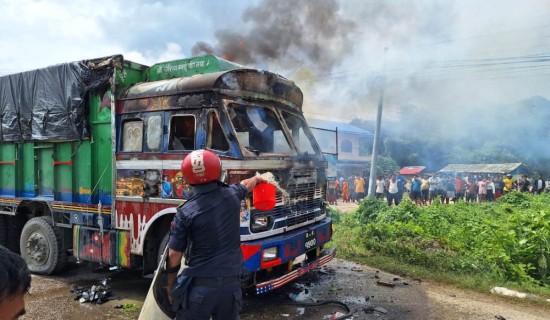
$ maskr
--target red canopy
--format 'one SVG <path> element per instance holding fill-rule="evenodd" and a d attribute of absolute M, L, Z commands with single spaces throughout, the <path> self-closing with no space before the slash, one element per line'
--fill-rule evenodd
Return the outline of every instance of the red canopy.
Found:
<path fill-rule="evenodd" d="M 399 173 L 403 175 L 412 175 L 417 174 L 423 171 L 426 168 L 423 166 L 411 166 L 409 167 L 405 167 L 400 170 Z"/>

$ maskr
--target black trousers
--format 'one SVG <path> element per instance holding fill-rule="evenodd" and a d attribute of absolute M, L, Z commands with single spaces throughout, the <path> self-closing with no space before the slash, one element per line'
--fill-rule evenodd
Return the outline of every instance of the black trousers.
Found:
<path fill-rule="evenodd" d="M 399 205 L 400 200 L 399 199 L 399 193 L 392 193 L 388 192 L 387 197 L 387 201 L 389 206 L 393 205 L 392 204 L 393 201 L 397 207 L 398 204 Z"/>
<path fill-rule="evenodd" d="M 178 311 L 176 319 L 181 320 L 209 320 L 211 316 L 213 320 L 239 320 L 242 307 L 242 295 L 240 281 L 233 281 L 230 283 L 223 281 L 214 282 L 202 282 L 192 283 L 188 293 L 187 309 Z M 207 278 L 210 279 L 224 279 L 222 278 Z"/>

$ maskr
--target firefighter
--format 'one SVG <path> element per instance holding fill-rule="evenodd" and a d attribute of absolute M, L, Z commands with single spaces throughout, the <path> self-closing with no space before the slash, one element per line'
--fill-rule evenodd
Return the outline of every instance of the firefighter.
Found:
<path fill-rule="evenodd" d="M 166 264 L 168 296 L 173 308 L 177 313 L 177 319 L 238 319 L 242 304 L 242 296 L 240 284 L 240 277 L 243 260 L 240 245 L 240 215 L 241 203 L 247 194 L 259 183 L 264 181 L 259 175 L 242 181 L 238 184 L 226 185 L 220 181 L 222 171 L 220 158 L 214 153 L 207 150 L 195 150 L 183 160 L 181 167 L 184 179 L 194 187 L 195 195 L 178 208 L 173 223 L 168 244 L 169 252 Z M 183 256 L 185 256 L 188 268 L 176 277 Z"/>

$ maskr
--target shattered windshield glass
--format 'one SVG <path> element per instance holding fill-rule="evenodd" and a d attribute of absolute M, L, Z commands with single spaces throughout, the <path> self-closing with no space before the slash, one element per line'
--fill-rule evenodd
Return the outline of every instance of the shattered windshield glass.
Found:
<path fill-rule="evenodd" d="M 268 153 L 291 154 L 291 148 L 286 138 L 281 124 L 274 111 L 268 108 L 264 107 L 246 105 L 231 104 L 228 108 L 229 115 L 232 123 L 236 131 L 237 138 L 242 147 L 257 154 L 262 153 Z"/>
<path fill-rule="evenodd" d="M 293 140 L 300 154 L 307 154 L 311 155 L 316 154 L 320 154 L 314 146 L 313 137 L 307 125 L 304 120 L 300 117 L 286 112 L 282 112 L 283 117 L 290 131 Z"/>

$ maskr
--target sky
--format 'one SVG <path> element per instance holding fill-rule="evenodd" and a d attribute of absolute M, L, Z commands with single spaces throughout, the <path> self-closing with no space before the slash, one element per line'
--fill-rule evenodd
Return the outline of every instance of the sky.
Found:
<path fill-rule="evenodd" d="M 304 112 L 307 116 L 347 122 L 355 118 L 374 119 L 381 88 L 384 87 L 384 119 L 393 126 L 410 119 L 410 115 L 429 114 L 434 118 L 453 118 L 459 111 L 475 112 L 476 108 L 501 108 L 537 95 L 550 101 L 550 1 L 536 0 L 459 0 L 327 0 L 305 1 L 277 0 L 228 1 L 200 0 L 175 1 L 122 0 L 118 1 L 92 0 L 0 0 L 0 75 L 14 73 L 59 63 L 119 54 L 130 60 L 149 65 L 162 61 L 179 59 L 198 54 L 213 53 L 252 67 L 273 71 L 295 81 L 304 92 Z M 461 124 L 453 123 L 449 128 L 456 131 Z"/>

